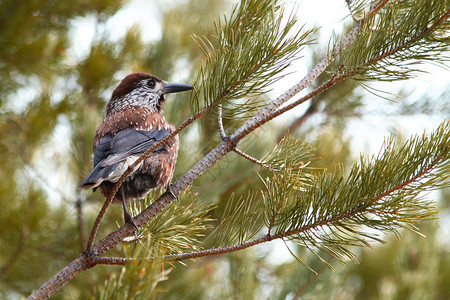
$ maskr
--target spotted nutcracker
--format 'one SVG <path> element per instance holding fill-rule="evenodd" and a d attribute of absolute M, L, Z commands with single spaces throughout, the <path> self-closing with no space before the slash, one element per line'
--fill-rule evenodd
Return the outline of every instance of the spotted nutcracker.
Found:
<path fill-rule="evenodd" d="M 192 89 L 191 85 L 166 82 L 152 75 L 145 73 L 135 73 L 125 77 L 113 92 L 111 99 L 106 108 L 106 117 L 98 127 L 93 140 L 93 169 L 80 185 L 79 187 L 87 189 L 91 188 L 95 191 L 98 187 L 105 197 L 109 196 L 115 184 L 126 170 L 132 164 L 148 149 L 169 135 L 175 128 L 165 120 L 162 114 L 162 105 L 165 101 L 165 94 L 184 91 Z M 155 150 L 138 165 L 126 179 L 113 199 L 122 203 L 125 221 L 137 228 L 126 208 L 126 200 L 144 197 L 152 189 L 162 186 L 170 193 L 170 186 L 177 157 L 179 142 L 177 135 Z"/>

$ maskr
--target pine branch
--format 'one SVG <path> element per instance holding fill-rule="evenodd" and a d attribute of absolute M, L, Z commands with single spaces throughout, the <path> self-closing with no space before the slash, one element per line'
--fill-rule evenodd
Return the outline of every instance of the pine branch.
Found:
<path fill-rule="evenodd" d="M 230 18 L 223 23 L 219 20 L 215 22 L 216 34 L 216 46 L 206 38 L 195 37 L 197 43 L 204 53 L 206 60 L 199 73 L 197 84 L 206 102 L 202 105 L 210 105 L 254 95 L 265 93 L 264 89 L 281 78 L 280 74 L 293 60 L 302 47 L 311 42 L 306 40 L 311 31 L 306 32 L 300 36 L 300 31 L 292 33 L 296 20 L 291 16 L 283 27 L 281 22 L 283 14 L 281 7 L 277 2 L 266 0 L 258 1 L 243 1 L 233 9 Z M 192 104 L 193 110 L 197 111 L 201 104 L 197 99 Z M 227 96 L 219 97 L 225 90 Z M 244 109 L 249 110 L 249 105 L 245 105 Z"/>
<path fill-rule="evenodd" d="M 250 161 L 272 172 L 281 172 L 286 168 L 292 171 L 295 170 L 299 170 L 308 166 L 310 162 L 314 159 L 313 149 L 307 142 L 294 138 L 287 133 L 286 131 L 284 136 L 277 145 L 260 160 L 255 158 L 236 148 L 233 149 L 233 151 Z"/>
<path fill-rule="evenodd" d="M 410 78 L 416 69 L 411 69 L 411 65 L 417 64 L 429 60 L 433 60 L 439 55 L 442 62 L 448 59 L 440 54 L 448 50 L 449 39 L 441 30 L 449 26 L 448 19 L 450 11 L 445 1 L 424 0 L 422 1 L 407 1 L 400 4 L 396 1 L 389 3 L 376 19 L 371 19 L 364 23 L 362 32 L 348 50 L 339 57 L 347 70 L 359 69 L 357 73 L 353 71 L 352 77 L 359 80 L 373 79 L 390 81 Z"/>
<path fill-rule="evenodd" d="M 249 193 L 246 199 L 240 198 L 235 200 L 234 193 L 227 202 L 227 205 L 223 214 L 224 216 L 219 224 L 211 235 L 214 239 L 214 245 L 225 245 L 242 242 L 248 240 L 257 234 L 263 226 L 261 220 L 264 213 L 261 197 L 257 197 L 256 193 Z"/>
<path fill-rule="evenodd" d="M 92 260 L 94 264 L 103 265 L 125 265 L 130 263 L 134 261 L 136 261 L 136 259 L 127 258 L 117 257 L 110 257 L 94 256 Z"/>
<path fill-rule="evenodd" d="M 331 79 L 326 82 L 307 95 L 273 112 L 253 126 L 261 126 L 267 122 L 309 100 L 340 82 L 350 77 L 352 77 L 363 74 L 361 72 L 366 72 L 372 68 L 376 68 L 377 63 L 406 49 L 413 47 L 416 43 L 429 37 L 434 32 L 442 28 L 450 15 L 450 9 L 447 9 L 446 12 L 433 23 L 431 27 L 422 32 L 421 32 L 400 44 L 377 56 L 373 57 L 368 61 L 364 62 L 360 65 L 350 69 L 345 70 L 342 74 L 341 72 L 346 66 L 342 63 Z M 239 136 L 246 135 L 243 131 Z M 406 77 L 402 77 L 403 80 Z"/>
<path fill-rule="evenodd" d="M 181 253 L 189 249 L 196 249 L 200 243 L 199 239 L 203 237 L 203 232 L 212 227 L 208 222 L 213 221 L 206 216 L 214 206 L 200 202 L 197 195 L 187 191 L 179 196 L 178 201 L 175 201 L 154 218 L 149 221 L 140 231 L 140 236 L 139 241 L 142 245 L 146 241 L 148 249 L 157 249 L 158 252 L 169 253 Z M 153 192 L 146 197 L 145 201 L 133 201 L 132 214 L 137 214 L 150 205 L 159 193 Z M 148 253 L 146 254 L 155 256 L 159 253 Z"/>
<path fill-rule="evenodd" d="M 104 284 L 95 288 L 95 292 L 92 298 L 97 299 L 130 299 L 153 298 L 155 295 L 155 289 L 158 282 L 164 280 L 165 275 L 171 272 L 170 268 L 164 268 L 164 265 L 158 260 L 128 258 L 110 257 L 99 257 L 97 261 L 102 262 L 108 265 L 116 265 L 127 266 L 121 268 L 120 275 L 116 276 L 117 273 L 107 278 Z M 126 247 L 125 251 L 128 257 L 145 257 L 147 248 L 134 246 Z"/>
<path fill-rule="evenodd" d="M 244 241 L 234 245 L 209 249 L 182 254 L 164 256 L 164 260 L 175 261 L 222 254 L 237 251 L 277 239 L 288 239 L 312 250 L 311 246 L 326 251 L 339 260 L 346 256 L 353 260 L 357 258 L 346 247 L 351 245 L 370 246 L 368 240 L 382 241 L 373 234 L 368 234 L 358 227 L 363 225 L 381 232 L 391 231 L 397 234 L 397 228 L 402 227 L 417 232 L 413 223 L 434 216 L 436 212 L 430 203 L 422 201 L 419 192 L 446 186 L 450 177 L 448 170 L 450 163 L 450 122 L 445 122 L 429 136 L 415 137 L 411 139 L 402 146 L 396 146 L 393 140 L 388 141 L 383 153 L 372 160 L 361 159 L 360 165 L 355 165 L 345 180 L 341 171 L 330 173 L 325 172 L 309 185 L 299 184 L 297 176 L 288 181 L 289 173 L 275 183 L 269 182 L 268 191 L 265 197 L 275 199 L 267 208 L 276 214 L 265 216 L 269 231 L 274 225 L 277 229 L 274 234 L 268 234 L 256 239 Z M 240 221 L 239 210 L 233 210 L 233 219 Z M 280 187 L 284 182 L 286 188 Z M 255 220 L 250 223 L 261 222 Z M 334 191 L 330 195 L 328 191 Z"/>
<path fill-rule="evenodd" d="M 278 108 L 300 92 L 325 71 L 325 70 L 335 58 L 349 46 L 356 38 L 361 28 L 361 22 L 356 24 L 344 38 L 341 42 L 336 45 L 332 52 L 322 59 L 302 80 L 287 91 L 271 102 L 265 107 L 259 111 L 257 115 L 253 117 L 240 127 L 230 138 L 233 140 L 240 140 L 257 128 L 258 128 L 278 115 L 274 115 L 277 109 Z M 371 19 L 377 12 L 379 12 L 388 1 L 384 0 L 375 2 L 364 21 Z"/>
<path fill-rule="evenodd" d="M 230 89 L 227 89 L 223 95 L 223 96 L 210 95 L 211 99 L 217 99 L 198 113 L 184 122 L 179 128 L 173 132 L 166 138 L 153 147 L 149 149 L 133 164 L 128 168 L 115 185 L 111 193 L 111 194 L 105 202 L 93 226 L 87 245 L 87 249 L 91 249 L 99 225 L 107 209 L 122 183 L 137 165 L 155 149 L 177 134 L 197 119 L 202 116 L 215 104 L 218 99 L 224 99 L 232 94 L 232 92 L 243 82 L 239 81 Z M 250 120 L 231 136 L 229 140 L 225 141 L 227 150 L 232 150 L 236 144 L 236 140 L 239 140 L 246 136 L 247 134 L 271 119 L 271 118 L 259 123 L 254 124 L 255 127 L 250 130 L 246 133 L 246 131 L 242 132 L 242 128 L 247 127 L 249 123 L 255 123 L 251 121 L 261 115 L 266 115 L 265 110 L 269 110 L 279 105 L 288 100 L 294 95 L 302 90 L 300 87 L 316 78 L 319 74 L 311 75 L 318 72 L 321 67 L 323 71 L 332 60 L 329 56 L 320 62 L 316 68 L 311 72 L 297 85 L 284 94 L 289 96 L 287 97 L 281 96 L 266 107 L 255 117 Z M 355 39 L 357 31 L 359 30 L 359 25 L 356 25 L 344 39 L 342 43 L 338 45 L 337 49 L 331 57 L 335 56 L 347 46 L 351 41 Z M 374 6 L 373 12 L 378 11 L 384 5 L 380 4 Z M 263 65 L 262 63 L 258 63 L 250 68 L 254 70 Z M 300 42 L 308 35 L 306 35 L 298 42 Z M 135 222 L 138 227 L 141 226 Z M 287 33 L 287 31 L 283 36 L 283 38 Z"/>

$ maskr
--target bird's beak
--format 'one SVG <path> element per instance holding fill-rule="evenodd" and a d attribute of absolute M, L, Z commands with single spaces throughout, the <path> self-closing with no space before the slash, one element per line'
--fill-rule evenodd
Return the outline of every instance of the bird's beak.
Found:
<path fill-rule="evenodd" d="M 180 92 L 189 90 L 193 89 L 193 86 L 188 84 L 176 83 L 168 82 L 164 87 L 164 94 Z"/>

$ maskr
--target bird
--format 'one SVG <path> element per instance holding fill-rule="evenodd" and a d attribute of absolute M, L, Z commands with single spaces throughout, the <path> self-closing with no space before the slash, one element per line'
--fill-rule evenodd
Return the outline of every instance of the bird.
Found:
<path fill-rule="evenodd" d="M 99 188 L 105 197 L 109 196 L 115 184 L 127 169 L 131 165 L 147 150 L 168 136 L 174 131 L 175 127 L 167 122 L 163 115 L 162 107 L 166 100 L 166 94 L 191 90 L 194 86 L 187 84 L 167 82 L 147 73 L 140 72 L 127 75 L 113 91 L 110 101 L 106 104 L 106 115 L 104 119 L 99 125 L 93 139 L 93 169 L 81 183 L 78 188 L 95 190 Z M 176 134 L 154 151 L 135 167 L 120 187 L 113 199 L 115 203 L 122 203 L 125 223 L 128 223 L 138 229 L 126 207 L 127 201 L 141 198 L 148 194 L 150 190 L 160 187 L 165 187 L 167 192 L 173 196 L 170 187 L 177 158 L 179 145 L 179 138 Z"/>

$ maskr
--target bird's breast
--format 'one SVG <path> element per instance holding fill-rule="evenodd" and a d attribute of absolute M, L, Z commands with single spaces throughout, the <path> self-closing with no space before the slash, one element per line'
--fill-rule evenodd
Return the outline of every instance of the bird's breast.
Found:
<path fill-rule="evenodd" d="M 168 123 L 164 117 L 159 113 L 153 112 L 147 108 L 133 106 L 126 109 L 118 110 L 108 114 L 97 129 L 93 142 L 93 149 L 94 151 L 103 137 L 109 133 L 112 137 L 118 132 L 129 128 L 131 129 L 148 131 L 169 129 L 174 130 L 174 127 Z"/>

